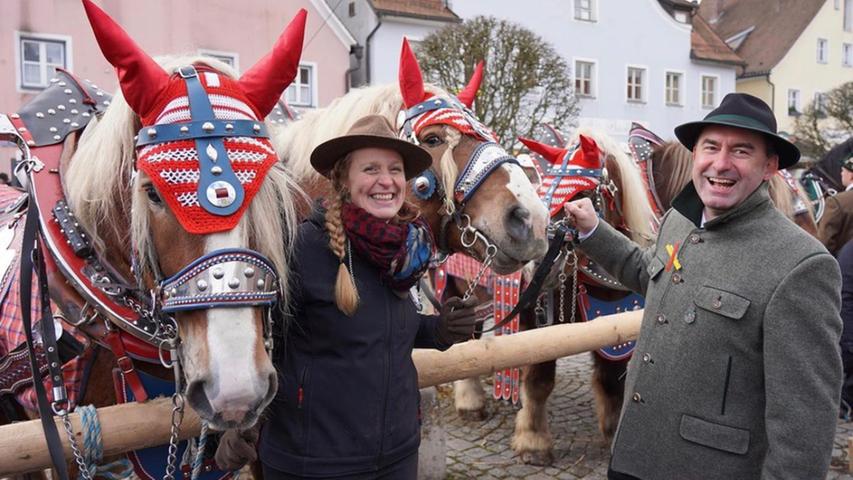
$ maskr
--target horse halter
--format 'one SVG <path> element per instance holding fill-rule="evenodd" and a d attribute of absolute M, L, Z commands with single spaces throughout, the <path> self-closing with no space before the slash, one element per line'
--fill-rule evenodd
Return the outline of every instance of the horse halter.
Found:
<path fill-rule="evenodd" d="M 184 66 L 177 70 L 186 87 L 190 121 L 186 122 L 158 124 L 141 128 L 137 138 L 137 148 L 179 141 L 194 141 L 198 162 L 198 170 L 196 196 L 198 205 L 213 218 L 235 216 L 247 199 L 241 181 L 234 169 L 225 146 L 225 139 L 269 139 L 266 127 L 259 121 L 240 119 L 223 120 L 216 118 L 210 98 L 199 80 L 199 73 L 194 66 Z M 165 279 L 155 264 L 155 274 L 158 285 L 156 299 L 160 311 L 167 313 L 199 309 L 262 306 L 269 307 L 277 301 L 278 277 L 272 264 L 267 258 L 254 250 L 227 248 L 210 252 L 191 262 L 174 275 Z M 157 162 L 140 160 L 141 168 L 166 178 L 174 171 L 158 169 Z M 137 284 L 141 285 L 138 269 L 134 268 Z M 158 264 L 152 251 L 147 252 L 153 263 Z M 266 170 L 259 172 L 257 182 L 263 178 Z M 221 230 L 221 226 L 213 225 L 213 231 Z M 184 188 L 185 182 L 178 182 L 178 188 Z M 208 77 L 207 82 L 219 82 Z M 174 193 L 167 190 L 163 195 Z"/>
<path fill-rule="evenodd" d="M 419 145 L 417 135 L 423 128 L 433 125 L 445 125 L 459 130 L 462 134 L 474 136 L 484 141 L 473 150 L 460 174 L 455 181 L 451 199 L 456 206 L 455 210 L 443 218 L 438 244 L 441 255 L 446 259 L 447 253 L 445 230 L 451 220 L 461 232 L 461 243 L 471 254 L 477 242 L 482 242 L 485 247 L 485 258 L 490 261 L 497 253 L 498 248 L 489 238 L 473 225 L 470 216 L 463 213 L 466 205 L 486 179 L 503 164 L 508 163 L 519 165 L 518 161 L 497 143 L 495 135 L 477 119 L 471 110 L 455 97 L 448 98 L 431 98 L 400 112 L 398 119 L 399 134 L 400 138 Z M 425 201 L 437 194 L 443 202 L 448 199 L 448 194 L 438 180 L 433 167 L 411 180 L 411 186 L 414 196 Z"/>

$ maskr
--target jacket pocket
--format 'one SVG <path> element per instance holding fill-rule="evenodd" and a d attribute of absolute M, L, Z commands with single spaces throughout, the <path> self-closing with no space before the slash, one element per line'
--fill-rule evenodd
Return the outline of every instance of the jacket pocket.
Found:
<path fill-rule="evenodd" d="M 708 286 L 702 286 L 694 299 L 695 305 L 704 310 L 735 320 L 742 318 L 748 309 L 750 304 L 750 300 L 733 293 Z"/>
<path fill-rule="evenodd" d="M 685 414 L 682 416 L 679 431 L 680 436 L 687 441 L 715 449 L 744 456 L 748 451 L 750 438 L 749 430 L 715 423 Z"/>

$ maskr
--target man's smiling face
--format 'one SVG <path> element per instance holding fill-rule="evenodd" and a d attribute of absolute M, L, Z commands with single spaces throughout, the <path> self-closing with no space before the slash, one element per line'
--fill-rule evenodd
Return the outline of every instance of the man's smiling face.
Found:
<path fill-rule="evenodd" d="M 757 189 L 762 181 L 768 180 L 778 169 L 778 154 L 768 154 L 766 141 L 762 134 L 739 128 L 713 125 L 704 128 L 695 145 L 693 152 L 693 160 L 692 179 L 699 196 L 705 206 L 705 219 L 710 220 L 736 206 Z"/>

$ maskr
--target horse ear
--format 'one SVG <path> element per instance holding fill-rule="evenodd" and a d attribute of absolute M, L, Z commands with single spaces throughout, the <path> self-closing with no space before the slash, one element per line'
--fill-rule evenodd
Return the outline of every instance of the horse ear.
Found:
<path fill-rule="evenodd" d="M 567 150 L 565 149 L 554 147 L 530 139 L 519 137 L 519 140 L 532 151 L 541 155 L 550 163 L 555 164 L 561 161 Z"/>
<path fill-rule="evenodd" d="M 116 69 L 123 95 L 134 112 L 141 117 L 146 118 L 169 83 L 169 74 L 138 46 L 122 28 L 107 14 L 90 0 L 83 0 L 83 5 L 99 46 L 105 57 Z"/>
<path fill-rule="evenodd" d="M 457 97 L 463 104 L 469 108 L 471 108 L 474 100 L 480 87 L 482 80 L 484 68 L 484 61 L 481 60 L 477 65 L 473 74 L 467 85 L 457 96 Z"/>
<path fill-rule="evenodd" d="M 401 53 L 399 71 L 399 84 L 404 103 L 406 109 L 422 102 L 425 98 L 424 84 L 421 71 L 416 58 L 410 47 L 408 41 L 404 37 Z"/>
<path fill-rule="evenodd" d="M 302 51 L 307 11 L 301 8 L 280 36 L 269 53 L 258 61 L 240 77 L 239 84 L 251 103 L 259 114 L 261 119 L 267 116 L 273 108 L 283 92 L 296 76 Z"/>
<path fill-rule="evenodd" d="M 601 165 L 600 150 L 596 142 L 590 137 L 580 134 L 579 137 L 581 146 L 581 150 L 583 154 L 583 160 L 576 163 L 587 168 L 599 168 Z"/>

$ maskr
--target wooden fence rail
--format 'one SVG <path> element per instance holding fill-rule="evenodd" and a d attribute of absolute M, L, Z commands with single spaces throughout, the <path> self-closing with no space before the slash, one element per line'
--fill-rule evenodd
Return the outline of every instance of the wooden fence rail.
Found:
<path fill-rule="evenodd" d="M 597 349 L 635 339 L 639 332 L 643 310 L 599 317 L 593 322 L 558 325 L 507 336 L 489 336 L 484 339 L 459 344 L 444 352 L 417 349 L 412 355 L 419 374 L 419 383 L 422 388 L 477 375 L 487 374 L 505 368 L 528 365 Z M 168 398 L 158 398 L 145 403 L 132 403 L 97 409 L 101 426 L 105 457 L 124 452 L 168 443 L 172 405 Z M 0 426 L 0 477 L 15 475 L 47 468 L 51 463 L 40 422 L 36 420 Z M 200 434 L 200 418 L 187 406 L 180 432 L 182 439 Z M 83 444 L 79 415 L 70 414 L 78 444 Z M 57 426 L 63 441 L 66 456 L 70 461 L 72 453 L 61 423 L 57 417 Z"/>

